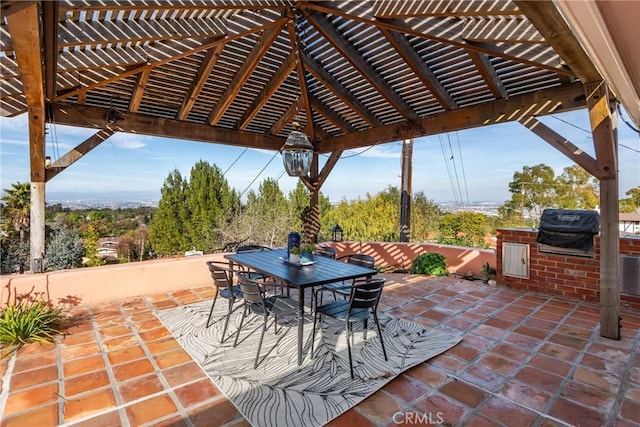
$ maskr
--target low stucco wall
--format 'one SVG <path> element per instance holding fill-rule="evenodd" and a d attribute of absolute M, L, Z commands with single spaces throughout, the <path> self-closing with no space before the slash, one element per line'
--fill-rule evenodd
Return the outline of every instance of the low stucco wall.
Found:
<path fill-rule="evenodd" d="M 0 277 L 0 306 L 5 305 L 8 299 L 13 300 L 14 295 L 37 294 L 47 296 L 53 303 L 84 304 L 96 304 L 128 298 L 140 295 L 151 295 L 183 289 L 211 286 L 211 277 L 204 263 L 209 260 L 223 260 L 223 254 L 206 255 L 146 261 L 96 267 L 57 271 L 38 274 L 11 275 Z M 364 253 L 372 255 L 376 260 L 376 267 L 389 271 L 397 269 L 410 269 L 411 261 L 419 254 L 429 252 L 438 252 L 444 255 L 450 272 L 481 275 L 482 266 L 486 261 L 492 266 L 496 265 L 495 251 L 431 244 L 399 243 L 339 242 L 320 243 L 336 247 L 339 256 L 350 253 Z"/>
<path fill-rule="evenodd" d="M 492 249 L 479 249 L 463 247 L 441 245 L 433 243 L 409 243 L 363 242 L 330 242 L 325 244 L 336 248 L 339 256 L 351 253 L 363 253 L 371 255 L 376 259 L 376 267 L 389 271 L 400 270 L 409 270 L 412 262 L 418 255 L 429 252 L 436 252 L 441 254 L 445 257 L 449 273 L 471 274 L 482 277 L 482 266 L 488 262 L 494 269 L 496 265 L 496 252 Z"/>
<path fill-rule="evenodd" d="M 146 261 L 96 267 L 63 270 L 37 274 L 2 276 L 0 280 L 1 288 L 1 297 L 0 306 L 5 305 L 9 297 L 12 301 L 15 294 L 44 293 L 54 303 L 68 303 L 72 305 L 85 304 L 94 304 L 122 299 L 139 295 L 152 295 L 181 289 L 211 286 L 211 278 L 205 262 L 209 260 L 223 259 L 223 254 L 209 255 Z"/>

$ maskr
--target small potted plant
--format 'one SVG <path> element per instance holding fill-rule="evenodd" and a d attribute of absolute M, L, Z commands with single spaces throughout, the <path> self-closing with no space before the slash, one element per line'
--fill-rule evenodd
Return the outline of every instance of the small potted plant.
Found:
<path fill-rule="evenodd" d="M 294 246 L 289 249 L 289 262 L 294 263 L 300 263 L 300 258 L 301 250 L 299 246 Z"/>
<path fill-rule="evenodd" d="M 310 243 L 306 243 L 302 246 L 301 250 L 301 254 L 300 258 L 301 262 L 312 262 L 313 260 L 313 253 L 316 249 L 314 245 Z"/>

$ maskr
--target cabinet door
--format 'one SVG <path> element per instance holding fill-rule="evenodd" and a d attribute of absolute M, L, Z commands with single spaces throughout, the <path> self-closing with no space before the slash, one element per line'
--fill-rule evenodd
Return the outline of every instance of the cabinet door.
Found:
<path fill-rule="evenodd" d="M 510 276 L 522 278 L 529 278 L 529 244 L 508 243 L 504 242 L 502 248 L 502 268 L 504 276 Z"/>

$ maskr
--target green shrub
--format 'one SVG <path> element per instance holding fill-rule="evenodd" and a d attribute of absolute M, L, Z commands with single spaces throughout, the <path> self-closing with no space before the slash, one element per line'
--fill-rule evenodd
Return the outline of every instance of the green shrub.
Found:
<path fill-rule="evenodd" d="M 410 273 L 415 274 L 428 274 L 436 276 L 443 276 L 447 275 L 446 260 L 442 254 L 433 252 L 427 252 L 429 253 L 422 254 L 416 257 L 413 261 L 411 266 Z"/>
<path fill-rule="evenodd" d="M 52 307 L 45 301 L 23 299 L 15 303 L 8 304 L 0 313 L 0 344 L 7 347 L 1 354 L 2 357 L 6 356 L 16 349 L 27 343 L 36 342 L 44 343 L 53 341 L 56 335 L 60 333 L 60 324 L 62 320 L 62 308 L 58 307 Z"/>

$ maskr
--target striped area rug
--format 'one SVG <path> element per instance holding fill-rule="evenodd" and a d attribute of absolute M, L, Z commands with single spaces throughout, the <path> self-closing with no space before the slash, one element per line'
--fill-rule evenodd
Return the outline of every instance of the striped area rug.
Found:
<path fill-rule="evenodd" d="M 313 321 L 310 313 L 305 320 L 304 360 L 301 366 L 297 366 L 297 328 L 295 318 L 279 318 L 277 335 L 271 318 L 262 347 L 259 366 L 254 370 L 254 362 L 263 318 L 249 317 L 250 322 L 243 324 L 238 345 L 233 347 L 234 335 L 220 342 L 228 301 L 220 300 L 216 303 L 214 318 L 217 322 L 205 329 L 211 302 L 207 301 L 165 310 L 159 310 L 155 313 L 182 346 L 253 426 L 306 426 L 322 426 L 375 392 L 402 372 L 435 356 L 446 351 L 461 341 L 459 337 L 418 324 L 384 315 L 379 315 L 389 361 L 384 359 L 374 322 L 370 319 L 366 342 L 363 338 L 362 325 L 355 327 L 352 349 L 355 378 L 351 380 L 344 327 L 344 323 L 325 320 L 320 333 L 316 333 L 315 358 L 310 357 L 311 336 Z M 232 316 L 227 335 L 236 333 L 242 309 L 238 308 Z"/>

